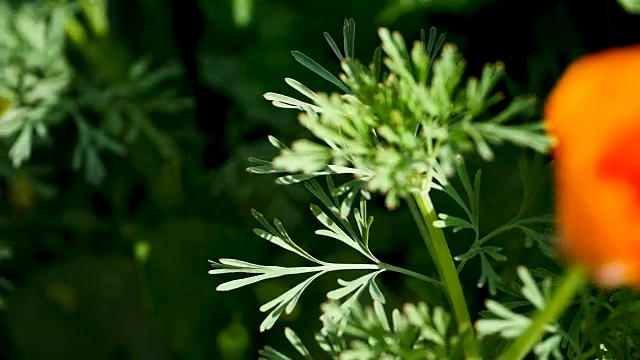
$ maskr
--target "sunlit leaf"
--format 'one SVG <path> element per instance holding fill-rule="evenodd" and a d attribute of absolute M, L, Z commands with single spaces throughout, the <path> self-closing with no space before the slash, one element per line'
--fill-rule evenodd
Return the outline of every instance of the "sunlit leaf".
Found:
<path fill-rule="evenodd" d="M 348 87 L 336 77 L 323 67 L 319 64 L 305 55 L 298 51 L 293 51 L 292 54 L 294 59 L 312 71 L 338 87 L 347 94 L 351 93 Z"/>
<path fill-rule="evenodd" d="M 293 330 L 288 327 L 285 327 L 285 335 L 287 339 L 300 354 L 306 359 L 312 359 L 311 355 L 298 336 Z"/>

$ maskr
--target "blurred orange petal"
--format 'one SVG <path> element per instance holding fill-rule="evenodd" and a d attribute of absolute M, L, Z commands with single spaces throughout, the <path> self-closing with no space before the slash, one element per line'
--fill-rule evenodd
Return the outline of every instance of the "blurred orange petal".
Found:
<path fill-rule="evenodd" d="M 550 95 L 545 108 L 545 122 L 550 136 L 556 138 L 558 143 L 555 152 L 557 206 L 559 227 L 562 235 L 560 241 L 561 252 L 571 260 L 584 264 L 590 269 L 596 281 L 605 286 L 616 286 L 624 284 L 640 286 L 640 45 L 613 49 L 587 56 L 577 61 L 567 69 Z"/>

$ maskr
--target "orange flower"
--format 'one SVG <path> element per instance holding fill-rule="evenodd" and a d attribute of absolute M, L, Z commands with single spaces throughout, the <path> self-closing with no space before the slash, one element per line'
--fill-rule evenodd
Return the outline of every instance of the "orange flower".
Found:
<path fill-rule="evenodd" d="M 555 153 L 557 209 L 560 234 L 559 245 L 562 253 L 572 261 L 585 265 L 599 284 L 606 286 L 630 285 L 640 287 L 640 45 L 613 49 L 587 56 L 572 64 L 559 81 L 548 99 L 545 110 L 546 125 L 550 135 L 558 141 Z"/>

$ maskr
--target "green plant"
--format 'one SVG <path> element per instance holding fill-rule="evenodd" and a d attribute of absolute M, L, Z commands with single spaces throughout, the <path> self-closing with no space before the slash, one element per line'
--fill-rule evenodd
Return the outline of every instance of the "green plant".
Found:
<path fill-rule="evenodd" d="M 257 235 L 317 265 L 305 267 L 264 266 L 233 259 L 213 260 L 211 274 L 244 273 L 250 276 L 222 283 L 217 290 L 226 291 L 284 275 L 314 274 L 259 309 L 271 312 L 261 325 L 261 331 L 271 328 L 282 313 L 291 313 L 302 293 L 314 279 L 330 271 L 362 270 L 368 273 L 351 281 L 339 280 L 340 287 L 326 294 L 331 301 L 323 309 L 323 327 L 316 337 L 321 348 L 333 358 L 383 359 L 410 358 L 441 359 L 476 358 L 521 358 L 532 349 L 541 358 L 600 354 L 614 347 L 600 334 L 584 327 L 584 323 L 609 314 L 594 314 L 595 304 L 587 286 L 582 301 L 575 301 L 571 292 L 581 284 L 581 269 L 574 270 L 561 282 L 552 271 L 538 268 L 531 272 L 511 261 L 508 265 L 502 246 L 489 243 L 508 232 L 512 241 L 519 241 L 523 249 L 535 245 L 552 265 L 557 261 L 550 243 L 554 218 L 530 213 L 540 185 L 537 179 L 544 169 L 541 159 L 521 162 L 524 195 L 518 213 L 506 223 L 488 232 L 480 223 L 480 170 L 471 180 L 463 159 L 475 153 L 488 162 L 495 157 L 493 147 L 507 142 L 545 154 L 551 145 L 540 123 L 522 122 L 535 111 L 535 100 L 528 97 L 508 98 L 496 90 L 505 68 L 501 63 L 485 64 L 480 77 L 465 77 L 465 63 L 453 44 L 445 44 L 433 28 L 409 49 L 401 35 L 380 28 L 381 48 L 375 50 L 371 65 L 362 65 L 354 56 L 355 22 L 345 20 L 343 52 L 328 33 L 324 36 L 341 62 L 343 73 L 338 78 L 301 52 L 292 52 L 295 60 L 338 87 L 344 93 L 318 94 L 292 78 L 285 81 L 308 100 L 304 101 L 272 92 L 264 95 L 274 106 L 300 110 L 299 121 L 317 140 L 301 139 L 288 146 L 271 136 L 268 141 L 280 152 L 272 161 L 251 158 L 250 173 L 279 175 L 275 182 L 285 185 L 302 183 L 325 208 L 311 204 L 312 213 L 324 227 L 314 233 L 335 239 L 359 252 L 368 261 L 358 264 L 327 263 L 314 257 L 291 239 L 278 219 L 271 225 L 259 212 L 252 212 L 264 229 L 254 230 Z M 379 261 L 371 250 L 373 219 L 367 215 L 367 202 L 375 194 L 382 194 L 389 209 L 397 208 L 402 200 L 407 202 L 437 270 L 437 279 Z M 434 309 L 431 316 L 427 305 L 407 305 L 404 314 L 394 310 L 390 326 L 384 311 L 385 298 L 375 281 L 386 271 L 399 272 L 441 289 L 449 301 L 449 309 Z M 474 259 L 479 259 L 477 287 L 488 286 L 491 296 L 520 299 L 503 303 L 489 299 L 484 317 L 474 325 L 458 274 Z M 454 257 L 451 253 L 443 229 L 472 234 L 473 240 L 467 252 Z M 442 192 L 463 210 L 465 217 L 439 213 L 434 206 L 433 193 Z M 558 321 L 559 313 L 572 303 L 592 315 L 591 319 L 578 311 L 569 323 Z M 284 331 L 288 339 L 303 357 L 310 358 L 310 354 L 291 330 Z M 357 301 L 367 289 L 374 309 L 363 311 Z M 503 274 L 517 275 L 525 285 L 510 284 L 494 268 L 500 264 Z M 289 359 L 269 346 L 260 353 L 266 359 Z M 513 309 L 527 306 L 533 314 L 517 312 Z M 542 290 L 532 277 L 533 273 L 543 279 Z M 497 352 L 494 346 L 497 337 L 503 338 Z M 452 184 L 457 177 L 464 192 Z M 550 334 L 541 343 L 538 338 L 546 332 Z M 317 178 L 326 176 L 326 187 Z"/>
<path fill-rule="evenodd" d="M 7 1 L 0 1 L 0 26 L 5 30 L 0 38 L 0 97 L 2 104 L 0 115 L 0 137 L 9 147 L 8 156 L 14 168 L 19 168 L 30 159 L 34 147 L 50 142 L 50 127 L 73 123 L 77 131 L 77 143 L 70 157 L 73 170 L 83 170 L 86 181 L 97 187 L 105 179 L 106 169 L 100 154 L 106 151 L 122 156 L 142 133 L 152 141 L 163 157 L 176 156 L 171 140 L 152 124 L 151 117 L 160 114 L 175 114 L 191 106 L 191 100 L 180 96 L 174 86 L 158 92 L 159 87 L 181 75 L 181 69 L 174 63 L 152 70 L 150 57 L 129 62 L 129 57 L 110 36 L 106 12 L 107 0 L 85 1 L 41 1 L 14 6 Z M 68 55 L 73 48 L 82 55 L 79 60 L 80 64 L 73 64 Z M 106 53 L 113 62 L 122 62 L 122 69 L 102 63 Z M 89 66 L 99 76 L 83 74 L 76 69 Z M 81 24 L 79 17 L 86 19 L 87 27 Z"/>
<path fill-rule="evenodd" d="M 109 155 L 124 156 L 135 146 L 150 143 L 160 157 L 170 162 L 180 159 L 174 138 L 167 135 L 157 126 L 156 117 L 178 114 L 191 106 L 192 100 L 182 96 L 174 81 L 182 74 L 181 66 L 172 62 L 159 67 L 147 56 L 135 60 L 112 35 L 107 12 L 107 0 L 39 0 L 24 2 L 0 0 L 0 109 L 0 177 L 6 185 L 1 194 L 10 201 L 14 211 L 8 208 L 3 213 L 2 227 L 5 234 L 0 249 L 0 267 L 12 255 L 12 240 L 25 241 L 25 227 L 48 228 L 52 218 L 63 218 L 70 214 L 41 215 L 30 218 L 38 198 L 51 199 L 60 193 L 60 184 L 53 184 L 51 178 L 57 176 L 70 180 L 68 167 L 81 173 L 80 185 L 85 183 L 94 188 L 102 187 L 107 177 Z M 101 222 L 89 214 L 72 225 L 73 231 Z M 4 307 L 4 293 L 14 287 L 8 279 L 0 276 L 0 307 Z"/>

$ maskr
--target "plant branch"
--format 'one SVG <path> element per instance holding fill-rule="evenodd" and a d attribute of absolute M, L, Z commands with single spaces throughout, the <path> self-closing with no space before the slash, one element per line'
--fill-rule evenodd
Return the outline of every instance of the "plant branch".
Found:
<path fill-rule="evenodd" d="M 463 291 L 454 262 L 447 244 L 444 234 L 441 229 L 433 226 L 434 221 L 439 220 L 427 191 L 413 193 L 413 199 L 408 199 L 411 211 L 418 226 L 425 243 L 436 266 L 444 289 L 451 305 L 457 324 L 459 333 L 463 335 L 463 343 L 466 359 L 480 359 L 478 347 L 475 340 L 475 336 Z"/>
<path fill-rule="evenodd" d="M 505 224 L 495 229 L 489 233 L 478 240 L 476 246 L 482 245 L 497 236 L 505 232 L 510 230 L 515 229 L 524 224 L 535 224 L 548 223 L 549 221 L 542 217 L 519 218 L 518 215 Z"/>
<path fill-rule="evenodd" d="M 414 278 L 420 280 L 427 282 L 440 288 L 442 288 L 442 283 L 436 279 L 410 270 L 392 265 L 385 263 L 377 263 L 381 270 L 382 269 L 389 271 L 400 273 Z"/>

